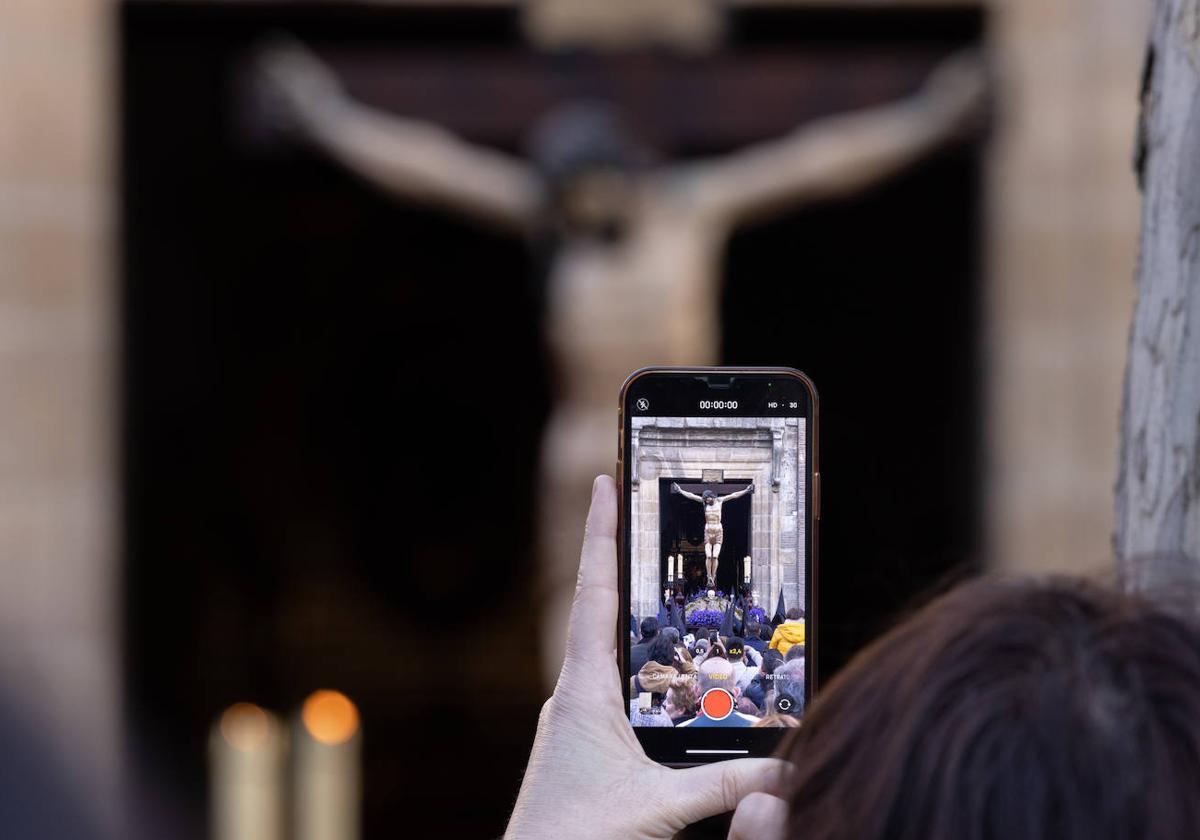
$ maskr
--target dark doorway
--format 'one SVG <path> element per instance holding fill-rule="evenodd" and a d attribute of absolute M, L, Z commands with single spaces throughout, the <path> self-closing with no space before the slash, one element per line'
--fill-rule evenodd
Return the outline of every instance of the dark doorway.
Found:
<path fill-rule="evenodd" d="M 671 483 L 678 483 L 682 489 L 700 496 L 706 489 L 725 496 L 749 485 L 749 480 L 729 480 L 722 483 L 704 483 L 698 478 L 660 478 L 660 579 L 666 581 L 666 556 L 684 555 L 684 574 L 683 595 L 689 600 L 706 587 L 705 549 L 703 543 L 705 521 L 701 504 L 671 492 Z M 722 513 L 723 541 L 717 572 L 716 589 L 731 594 L 743 579 L 743 558 L 752 553 L 751 510 L 751 495 L 724 502 Z"/>

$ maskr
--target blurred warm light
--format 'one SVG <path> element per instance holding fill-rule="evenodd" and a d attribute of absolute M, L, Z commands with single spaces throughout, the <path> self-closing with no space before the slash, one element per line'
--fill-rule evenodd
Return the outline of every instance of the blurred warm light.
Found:
<path fill-rule="evenodd" d="M 359 724 L 358 710 L 352 701 L 342 693 L 332 690 L 318 690 L 309 696 L 304 702 L 301 715 L 305 728 L 312 738 L 321 743 L 329 745 L 336 745 L 348 741 L 357 731 Z"/>
<path fill-rule="evenodd" d="M 229 707 L 221 716 L 219 727 L 223 738 L 231 746 L 241 751 L 249 752 L 260 748 L 267 742 L 272 730 L 272 718 L 264 709 L 250 703 L 240 702 Z"/>

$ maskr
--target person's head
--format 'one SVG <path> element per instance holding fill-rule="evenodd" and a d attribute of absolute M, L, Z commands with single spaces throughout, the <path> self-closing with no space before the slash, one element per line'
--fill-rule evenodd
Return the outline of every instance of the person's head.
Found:
<path fill-rule="evenodd" d="M 637 681 L 640 685 L 640 690 L 651 692 L 654 696 L 655 705 L 661 705 L 662 699 L 672 680 L 678 673 L 670 667 L 664 667 L 660 662 L 650 659 L 639 671 L 637 675 Z"/>
<path fill-rule="evenodd" d="M 700 695 L 713 688 L 722 688 L 737 696 L 737 689 L 735 675 L 731 664 L 726 659 L 709 657 L 699 668 Z"/>
<path fill-rule="evenodd" d="M 676 645 L 680 644 L 680 635 L 678 629 L 675 627 L 668 626 L 661 630 L 661 635 L 662 635 L 669 639 L 672 645 Z"/>
<path fill-rule="evenodd" d="M 877 840 L 894 837 L 951 840 L 1016 836 L 1029 840 L 1153 837 L 1162 840 L 1194 838 L 1200 825 L 1200 632 L 1194 623 L 1130 597 L 1074 581 L 988 581 L 966 584 L 939 599 L 863 651 L 826 687 L 786 746 L 797 770 L 790 788 L 790 838 Z"/>
<path fill-rule="evenodd" d="M 726 648 L 724 644 L 719 641 L 710 646 L 709 658 L 714 659 L 722 659 L 724 660 L 728 658 Z"/>
<path fill-rule="evenodd" d="M 698 701 L 695 689 L 695 677 L 691 675 L 681 675 L 673 680 L 664 700 L 664 707 L 672 717 L 678 717 L 686 715 L 694 715 L 696 710 Z"/>
<path fill-rule="evenodd" d="M 769 675 L 773 675 L 775 671 L 784 661 L 783 657 L 776 649 L 768 649 L 761 655 L 762 662 L 760 666 L 760 671 L 765 674 Z"/>
<path fill-rule="evenodd" d="M 732 662 L 737 661 L 741 661 L 744 655 L 744 641 L 741 637 L 733 636 L 727 640 L 725 648 L 727 658 Z"/>
<path fill-rule="evenodd" d="M 659 628 L 658 622 L 656 617 L 646 617 L 641 621 L 640 628 L 643 641 L 647 641 L 655 637 L 658 632 Z"/>
<path fill-rule="evenodd" d="M 745 627 L 745 633 L 746 639 L 758 639 L 760 635 L 760 624 L 756 621 L 751 620 L 746 622 Z"/>
<path fill-rule="evenodd" d="M 701 656 L 707 653 L 710 645 L 707 639 L 702 638 L 695 641 L 693 649 L 693 656 Z"/>
<path fill-rule="evenodd" d="M 798 717 L 788 714 L 783 714 L 775 712 L 764 716 L 758 721 L 751 726 L 756 728 L 767 727 L 781 727 L 796 728 L 800 726 L 800 721 Z"/>
<path fill-rule="evenodd" d="M 675 658 L 675 649 L 674 645 L 666 633 L 659 633 L 650 643 L 648 651 L 647 662 L 651 661 L 656 662 L 662 665 L 672 665 Z"/>
<path fill-rule="evenodd" d="M 803 661 L 805 654 L 805 646 L 801 644 L 797 644 L 789 647 L 787 652 L 784 657 L 786 661 L 791 661 L 799 659 Z"/>
<path fill-rule="evenodd" d="M 702 498 L 706 506 L 711 505 L 716 501 L 716 494 L 711 490 L 705 490 L 702 494 Z"/>
<path fill-rule="evenodd" d="M 773 633 L 773 628 L 768 622 L 761 625 L 759 636 L 760 640 L 769 642 Z"/>
<path fill-rule="evenodd" d="M 547 209 L 572 234 L 609 239 L 621 237 L 628 227 L 634 202 L 637 175 L 650 161 L 650 156 L 633 138 L 620 114 L 610 104 L 599 102 L 574 102 L 553 110 L 538 121 L 530 138 L 529 154 L 549 186 L 550 205 Z"/>
<path fill-rule="evenodd" d="M 804 710 L 804 659 L 794 659 L 790 661 L 785 661 L 775 668 L 770 679 L 770 687 L 775 692 L 770 699 L 773 711 L 788 714 L 798 714 Z M 786 708 L 779 705 L 780 697 L 791 697 Z"/>
<path fill-rule="evenodd" d="M 792 607 L 786 611 L 786 618 L 789 620 L 798 620 L 804 618 L 804 610 L 798 607 Z"/>

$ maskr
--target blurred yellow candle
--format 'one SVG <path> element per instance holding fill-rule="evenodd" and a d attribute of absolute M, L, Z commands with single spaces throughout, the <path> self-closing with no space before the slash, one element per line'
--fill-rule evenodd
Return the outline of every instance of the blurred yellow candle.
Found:
<path fill-rule="evenodd" d="M 306 699 L 300 713 L 300 726 L 296 727 L 294 778 L 294 835 L 297 840 L 358 840 L 360 832 L 361 782 L 361 730 L 358 710 L 349 698 L 337 691 L 319 690 Z"/>
<path fill-rule="evenodd" d="M 216 840 L 284 840 L 284 766 L 286 755 L 286 743 L 280 723 L 274 715 L 251 703 L 238 703 L 228 708 L 214 725 L 209 740 L 211 836 Z"/>

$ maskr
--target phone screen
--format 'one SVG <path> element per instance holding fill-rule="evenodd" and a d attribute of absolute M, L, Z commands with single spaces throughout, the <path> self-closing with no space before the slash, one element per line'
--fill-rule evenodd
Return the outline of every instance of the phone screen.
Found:
<path fill-rule="evenodd" d="M 624 401 L 623 486 L 625 555 L 627 562 L 629 641 L 625 663 L 629 720 L 636 730 L 661 744 L 664 735 L 650 736 L 649 729 L 694 734 L 677 737 L 676 752 L 704 752 L 705 744 L 728 743 L 729 731 L 795 726 L 811 693 L 810 496 L 812 492 L 811 384 L 798 374 L 651 373 L 631 381 Z M 721 737 L 701 735 L 709 729 L 727 730 Z M 736 742 L 748 748 L 752 734 Z M 753 752 L 713 749 L 708 752 Z"/>

